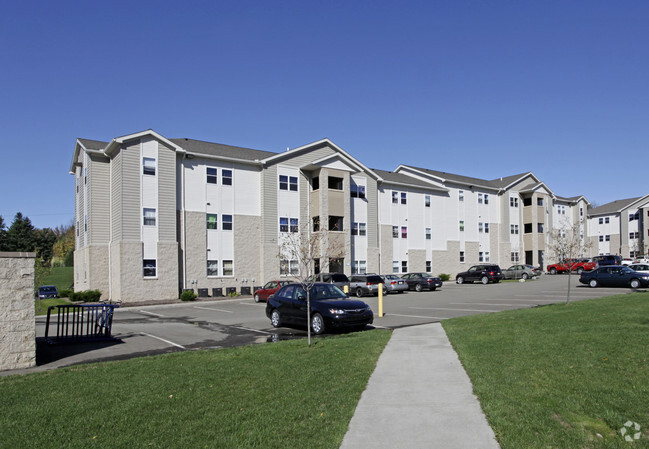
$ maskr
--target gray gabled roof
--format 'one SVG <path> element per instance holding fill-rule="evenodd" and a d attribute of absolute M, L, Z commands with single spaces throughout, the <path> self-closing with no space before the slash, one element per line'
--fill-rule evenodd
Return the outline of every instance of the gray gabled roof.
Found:
<path fill-rule="evenodd" d="M 380 176 L 385 183 L 401 185 L 407 185 L 440 192 L 448 192 L 448 189 L 434 185 L 428 182 L 407 175 L 376 169 L 371 170 Z"/>
<path fill-rule="evenodd" d="M 487 180 L 455 174 L 417 167 L 404 165 L 405 167 L 420 171 L 445 181 L 469 186 L 480 187 L 499 190 L 508 187 L 513 183 L 524 177 L 532 174 L 529 172 L 491 180 Z"/>
<path fill-rule="evenodd" d="M 78 138 L 78 141 L 88 150 L 93 150 L 100 151 L 104 149 L 108 144 L 108 142 L 99 141 L 95 140 Z"/>
<path fill-rule="evenodd" d="M 184 138 L 174 138 L 169 140 L 182 148 L 187 152 L 201 155 L 222 157 L 252 161 L 261 160 L 277 154 L 277 153 L 227 145 Z"/>
<path fill-rule="evenodd" d="M 637 197 L 635 198 L 623 199 L 614 201 L 590 210 L 588 214 L 589 216 L 604 215 L 610 215 L 619 213 L 630 206 L 634 203 L 643 198 L 644 197 Z"/>

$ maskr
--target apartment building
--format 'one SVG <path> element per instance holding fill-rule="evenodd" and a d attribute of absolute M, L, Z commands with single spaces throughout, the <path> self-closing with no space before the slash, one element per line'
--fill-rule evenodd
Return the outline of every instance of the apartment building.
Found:
<path fill-rule="evenodd" d="M 400 164 L 393 172 L 369 168 L 327 138 L 280 154 L 189 139 L 169 139 L 151 130 L 115 138 L 109 142 L 77 139 L 70 171 L 75 176 L 75 290 L 100 289 L 108 299 L 127 301 L 177 298 L 181 289 L 253 288 L 273 279 L 295 276 L 301 267 L 283 244 L 294 235 L 322 234 L 320 257 L 315 260 L 314 271 L 401 273 L 416 271 L 454 274 L 477 262 L 490 262 L 508 266 L 513 263 L 545 264 L 552 230 L 566 226 L 567 222 L 580 223 L 584 236 L 590 235 L 584 218 L 589 204 L 584 197 L 568 198 L 558 197 L 531 172 L 490 180 L 484 180 Z"/>
<path fill-rule="evenodd" d="M 600 255 L 613 254 L 631 258 L 642 257 L 647 254 L 649 239 L 649 194 L 645 196 L 627 199 L 617 200 L 592 209 L 588 213 L 588 224 L 591 255 Z"/>

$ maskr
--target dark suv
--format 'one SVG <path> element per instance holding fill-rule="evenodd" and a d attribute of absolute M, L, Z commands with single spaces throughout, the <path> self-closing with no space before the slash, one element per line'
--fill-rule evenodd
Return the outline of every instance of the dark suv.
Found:
<path fill-rule="evenodd" d="M 490 282 L 497 283 L 503 279 L 502 271 L 498 265 L 490 264 L 473 265 L 469 270 L 457 274 L 456 281 L 458 284 L 462 284 L 466 282 L 470 282 L 479 281 L 484 284 L 488 284 Z"/>
<path fill-rule="evenodd" d="M 371 294 L 374 295 L 378 295 L 379 289 L 383 284 L 383 295 L 387 294 L 387 288 L 384 284 L 384 280 L 378 275 L 352 275 L 350 279 L 350 294 L 354 294 L 358 297 Z"/>
<path fill-rule="evenodd" d="M 622 257 L 615 255 L 602 255 L 600 256 L 596 256 L 592 258 L 592 261 L 598 265 L 596 266 L 617 265 L 622 265 Z"/>

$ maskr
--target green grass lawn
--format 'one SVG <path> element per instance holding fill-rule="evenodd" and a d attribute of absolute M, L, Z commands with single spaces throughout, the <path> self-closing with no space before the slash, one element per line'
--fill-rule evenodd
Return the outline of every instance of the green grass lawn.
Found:
<path fill-rule="evenodd" d="M 362 392 L 390 335 L 388 331 L 374 330 L 316 339 L 310 348 L 301 340 L 208 351 L 195 351 L 121 361 L 92 364 L 21 376 L 0 377 L 0 397 L 4 406 L 0 408 L 0 448 L 27 448 L 50 447 L 85 448 L 339 448 Z"/>
<path fill-rule="evenodd" d="M 45 277 L 43 281 L 43 285 L 52 285 L 56 286 L 58 290 L 67 289 L 71 288 L 73 283 L 74 269 L 73 267 L 53 267 L 49 275 Z"/>
<path fill-rule="evenodd" d="M 649 293 L 634 293 L 618 296 L 536 308 L 459 318 L 442 322 L 448 335 L 474 385 L 474 389 L 503 449 L 538 448 L 610 448 L 649 447 Z M 628 420 L 641 425 L 642 438 L 632 443 L 625 442 L 619 431 Z"/>

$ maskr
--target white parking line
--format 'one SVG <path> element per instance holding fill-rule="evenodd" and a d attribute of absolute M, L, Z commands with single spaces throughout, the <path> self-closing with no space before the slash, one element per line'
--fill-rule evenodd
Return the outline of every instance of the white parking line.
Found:
<path fill-rule="evenodd" d="M 233 311 L 226 310 L 213 308 L 203 307 L 197 306 L 192 307 L 196 309 L 197 309 L 213 311 L 228 313 L 233 313 Z"/>
<path fill-rule="evenodd" d="M 241 303 L 240 305 L 250 306 L 261 307 L 266 307 L 266 303 L 265 302 L 263 303 Z"/>
<path fill-rule="evenodd" d="M 465 302 L 463 303 L 451 303 L 449 304 L 456 305 L 478 305 L 497 306 L 501 306 L 512 307 L 516 308 L 521 306 L 516 304 L 494 303 L 488 303 L 490 304 L 480 303 Z"/>
<path fill-rule="evenodd" d="M 431 308 L 425 307 L 427 308 L 421 307 L 410 307 L 411 309 L 432 310 L 436 310 L 457 311 L 478 312 L 484 313 L 497 312 L 497 310 L 472 309 L 450 308 L 445 308 L 437 307 Z"/>
<path fill-rule="evenodd" d="M 435 319 L 440 320 L 447 319 L 450 317 L 437 317 L 429 316 L 409 315 L 397 314 L 389 313 L 385 313 L 385 316 L 391 317 L 394 316 L 403 317 L 414 318 L 431 319 Z"/>
<path fill-rule="evenodd" d="M 248 331 L 260 333 L 268 335 L 272 334 L 272 333 L 265 331 L 258 330 L 244 327 L 234 326 L 233 327 L 235 328 Z"/>
<path fill-rule="evenodd" d="M 152 316 L 159 317 L 165 317 L 165 315 L 155 313 L 142 310 L 138 310 L 138 313 L 140 313 Z"/>
<path fill-rule="evenodd" d="M 161 341 L 171 345 L 175 346 L 184 350 L 186 349 L 185 347 L 179 344 L 177 344 L 168 340 L 146 333 L 141 332 L 140 334 L 144 336 L 147 336 Z"/>

